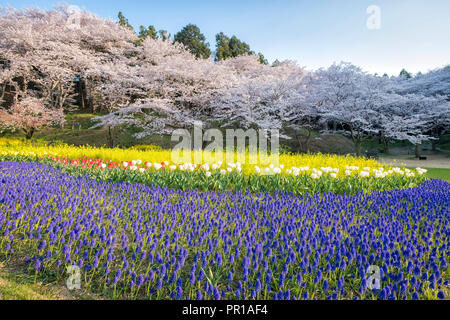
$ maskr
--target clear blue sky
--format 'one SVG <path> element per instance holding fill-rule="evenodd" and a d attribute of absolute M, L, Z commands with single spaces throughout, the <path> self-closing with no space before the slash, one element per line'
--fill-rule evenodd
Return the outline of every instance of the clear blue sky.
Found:
<path fill-rule="evenodd" d="M 312 0 L 308 1 L 296 0 L 197 0 L 183 1 L 179 0 L 137 1 L 112 0 L 86 1 L 69 0 L 65 3 L 81 6 L 103 17 L 116 19 L 118 11 L 122 11 L 134 27 L 153 24 L 158 29 L 166 29 L 173 35 L 188 23 L 196 23 L 205 34 L 213 50 L 215 43 L 215 34 L 221 31 L 229 35 L 234 35 L 250 44 L 254 51 L 261 52 L 271 61 L 278 59 L 291 59 L 310 69 L 329 66 L 335 61 L 349 61 L 370 72 L 398 74 L 403 67 L 412 72 L 425 71 L 450 64 L 450 0 Z M 55 0 L 0 0 L 0 7 L 10 5 L 15 8 L 36 7 L 43 9 L 50 9 L 61 1 Z M 369 5 L 378 5 L 381 10 L 381 30 L 370 30 L 365 26 L 369 15 L 365 11 Z"/>

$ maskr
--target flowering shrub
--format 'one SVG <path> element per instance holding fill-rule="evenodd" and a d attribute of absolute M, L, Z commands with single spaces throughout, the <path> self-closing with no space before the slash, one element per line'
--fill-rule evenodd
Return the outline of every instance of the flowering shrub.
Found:
<path fill-rule="evenodd" d="M 449 293 L 449 228 L 450 183 L 431 179 L 416 188 L 349 195 L 322 194 L 294 196 L 282 191 L 272 194 L 258 193 L 181 191 L 126 182 L 116 183 L 95 180 L 85 176 L 72 176 L 48 165 L 32 163 L 0 162 L 0 261 L 26 261 L 28 272 L 66 282 L 66 268 L 74 264 L 81 269 L 82 288 L 116 298 L 189 299 L 423 299 L 445 298 Z M 380 267 L 380 290 L 370 289 L 368 269 L 371 265 Z"/>

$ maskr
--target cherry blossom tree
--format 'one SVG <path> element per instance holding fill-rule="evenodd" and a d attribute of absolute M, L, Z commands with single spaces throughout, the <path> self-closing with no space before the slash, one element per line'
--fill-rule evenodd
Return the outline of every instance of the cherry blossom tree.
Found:
<path fill-rule="evenodd" d="M 60 125 L 64 123 L 64 115 L 62 109 L 52 109 L 44 106 L 41 100 L 31 97 L 27 97 L 15 104 L 9 109 L 0 109 L 0 121 L 3 126 L 21 130 L 24 132 L 27 139 L 31 139 L 35 131 L 43 126 L 56 125 Z"/>
<path fill-rule="evenodd" d="M 445 96 L 450 100 L 450 65 L 430 71 L 424 74 L 419 74 L 414 77 L 407 79 L 400 77 L 396 78 L 395 80 L 398 86 L 398 92 L 405 94 L 406 93 L 410 93 L 421 94 L 427 96 Z"/>
<path fill-rule="evenodd" d="M 98 81 L 107 81 L 111 75 L 106 73 L 108 69 L 107 64 L 114 64 L 121 70 L 128 61 L 127 57 L 133 57 L 135 49 L 134 42 L 136 35 L 131 30 L 122 27 L 112 21 L 102 19 L 87 11 L 72 12 L 68 6 L 59 6 L 55 10 L 45 11 L 34 9 L 17 10 L 12 8 L 1 9 L 0 16 L 0 60 L 5 61 L 10 65 L 9 70 L 14 71 L 15 87 L 21 90 L 15 90 L 17 99 L 25 97 L 31 93 L 35 96 L 44 99 L 46 103 L 55 107 L 69 107 L 74 101 L 74 89 L 76 82 L 86 79 L 99 90 L 96 85 Z M 108 98 L 109 90 L 100 94 L 103 98 L 98 102 L 104 102 L 103 97 Z M 114 91 L 115 95 L 121 93 Z"/>
<path fill-rule="evenodd" d="M 319 103 L 315 100 L 314 88 L 311 84 L 314 78 L 314 73 L 308 73 L 299 84 L 297 90 L 302 94 L 294 99 L 289 107 L 285 111 L 284 117 L 285 125 L 285 130 L 293 131 L 286 134 L 291 135 L 299 145 L 302 151 L 308 153 L 310 150 L 310 143 L 313 131 L 319 129 L 320 123 Z"/>
<path fill-rule="evenodd" d="M 385 82 L 384 78 L 371 75 L 364 72 L 358 67 L 345 62 L 338 64 L 334 64 L 327 69 L 320 69 L 315 73 L 313 81 L 311 81 L 313 99 L 319 107 L 319 111 L 322 121 L 328 122 L 332 121 L 337 123 L 339 127 L 338 131 L 350 137 L 354 143 L 355 147 L 355 152 L 358 156 L 362 155 L 361 147 L 362 142 L 378 134 L 379 130 L 377 123 L 379 112 L 379 107 L 383 105 L 386 93 Z"/>
<path fill-rule="evenodd" d="M 215 114 L 214 121 L 227 121 L 226 125 L 237 124 L 244 128 L 254 127 L 265 130 L 272 129 L 282 129 L 284 121 L 288 119 L 287 111 L 299 102 L 304 96 L 302 80 L 306 73 L 305 70 L 292 61 L 286 61 L 271 65 L 264 65 L 259 62 L 259 57 L 254 55 L 247 55 L 221 61 L 219 65 L 227 67 L 229 73 L 235 73 L 235 81 L 222 89 L 213 104 Z"/>
<path fill-rule="evenodd" d="M 426 141 L 431 141 L 432 143 L 438 139 L 439 134 L 443 134 L 449 122 L 450 105 L 444 96 L 426 96 L 418 94 L 407 94 L 403 95 L 393 94 L 387 94 L 385 97 L 385 103 L 380 107 L 379 112 L 378 124 L 380 129 L 380 134 L 384 140 L 407 140 L 416 146 L 416 156 L 419 157 L 420 153 L 420 145 Z"/>
<path fill-rule="evenodd" d="M 432 70 L 424 74 L 419 74 L 408 79 L 401 77 L 393 78 L 396 88 L 396 92 L 404 96 L 409 96 L 414 95 L 421 104 L 419 110 L 422 112 L 426 112 L 426 116 L 428 120 L 426 128 L 422 128 L 430 131 L 427 133 L 432 137 L 431 142 L 433 151 L 436 149 L 436 143 L 442 135 L 448 132 L 449 124 L 449 116 L 450 112 L 449 108 L 450 94 L 450 64 L 442 68 Z M 424 103 L 425 97 L 431 98 Z M 416 155 L 419 152 L 416 147 Z"/>

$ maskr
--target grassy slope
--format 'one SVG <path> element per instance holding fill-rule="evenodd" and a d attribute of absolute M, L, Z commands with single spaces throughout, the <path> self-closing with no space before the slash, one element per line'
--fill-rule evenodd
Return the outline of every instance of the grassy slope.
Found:
<path fill-rule="evenodd" d="M 61 141 L 70 145 L 82 146 L 83 145 L 89 145 L 97 147 L 109 146 L 108 133 L 107 128 L 89 129 L 94 123 L 90 121 L 97 115 L 85 113 L 79 114 L 71 114 L 66 116 L 66 122 L 63 128 L 45 128 L 36 132 L 32 139 L 44 140 L 49 142 L 56 141 Z M 133 137 L 134 130 L 125 130 L 120 128 L 112 129 L 114 140 L 114 145 L 121 147 L 130 147 L 139 144 L 158 145 L 166 149 L 173 147 L 176 143 L 171 142 L 168 136 L 153 135 L 147 138 L 138 140 Z M 23 134 L 19 131 L 14 133 L 9 133 L 2 135 L 6 137 L 23 138 Z"/>
<path fill-rule="evenodd" d="M 66 115 L 66 122 L 63 129 L 57 128 L 48 128 L 40 130 L 35 133 L 35 138 L 49 141 L 62 141 L 66 143 L 75 145 L 108 146 L 109 144 L 107 128 L 88 129 L 93 126 L 92 118 L 101 114 L 81 113 L 75 113 Z M 321 135 L 317 132 L 313 132 L 310 144 L 311 152 L 333 153 L 342 154 L 351 153 L 355 150 L 351 140 L 341 135 L 334 134 L 326 135 Z M 132 136 L 136 132 L 134 129 L 117 128 L 113 129 L 114 145 L 121 147 L 129 147 L 143 144 L 160 146 L 164 149 L 170 149 L 178 143 L 170 141 L 170 136 L 152 135 L 146 138 L 138 140 Z M 365 142 L 362 147 L 364 151 L 381 151 L 382 146 L 377 139 L 372 139 Z M 441 137 L 437 144 L 438 150 L 446 150 L 450 151 L 450 135 L 448 134 Z M 406 153 L 414 148 L 409 142 L 404 143 L 400 142 L 392 142 L 389 148 L 402 150 Z M 430 143 L 426 143 L 421 147 L 424 152 L 431 149 Z M 6 137 L 24 137 L 20 132 L 12 134 L 7 134 Z M 295 142 L 295 138 L 281 142 L 289 145 Z"/>
<path fill-rule="evenodd" d="M 98 115 L 86 113 L 67 114 L 64 128 L 47 128 L 37 131 L 33 138 L 48 141 L 61 141 L 71 145 L 81 146 L 88 145 L 99 147 L 104 146 L 109 146 L 109 134 L 107 128 L 90 129 L 94 123 L 90 120 Z M 179 142 L 172 142 L 170 136 L 154 135 L 141 139 L 137 139 L 132 136 L 137 131 L 132 128 L 116 128 L 112 130 L 114 141 L 114 146 L 127 148 L 136 145 L 156 145 L 166 149 L 171 149 Z M 317 152 L 337 154 L 353 153 L 353 143 L 347 138 L 341 135 L 320 135 L 318 132 L 314 132 L 310 142 L 310 148 L 312 152 Z M 7 137 L 23 138 L 23 134 L 20 132 L 12 133 L 3 135 Z M 288 145 L 295 142 L 294 138 L 284 142 Z"/>

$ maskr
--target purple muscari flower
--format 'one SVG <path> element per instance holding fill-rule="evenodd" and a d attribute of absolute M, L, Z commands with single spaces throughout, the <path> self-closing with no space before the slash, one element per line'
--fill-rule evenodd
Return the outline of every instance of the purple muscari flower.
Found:
<path fill-rule="evenodd" d="M 142 286 L 144 282 L 144 277 L 141 273 L 138 278 L 138 286 Z"/>
<path fill-rule="evenodd" d="M 383 288 L 380 292 L 378 298 L 381 300 L 386 300 L 387 298 L 386 288 Z"/>
<path fill-rule="evenodd" d="M 284 273 L 281 273 L 279 279 L 279 287 L 283 287 L 284 285 L 285 277 Z"/>
<path fill-rule="evenodd" d="M 364 277 L 361 281 L 361 283 L 360 287 L 358 291 L 360 294 L 364 294 L 366 292 L 367 286 L 367 282 L 365 278 Z"/>
<path fill-rule="evenodd" d="M 303 281 L 302 274 L 299 272 L 297 275 L 297 283 L 299 286 L 302 282 Z"/>
<path fill-rule="evenodd" d="M 329 288 L 329 284 L 327 279 L 325 279 L 323 283 L 322 289 L 323 287 L 324 292 L 327 292 Z"/>
<path fill-rule="evenodd" d="M 177 289 L 176 298 L 177 300 L 181 300 L 182 299 L 183 291 L 180 285 L 179 287 L 178 285 Z"/>
<path fill-rule="evenodd" d="M 316 278 L 315 276 L 314 282 L 315 284 L 319 283 L 322 278 L 322 272 L 320 269 L 317 273 Z"/>
<path fill-rule="evenodd" d="M 38 258 L 35 262 L 35 266 L 34 267 L 35 271 L 39 271 L 41 268 L 41 262 Z"/>
<path fill-rule="evenodd" d="M 163 284 L 161 279 L 159 279 L 157 284 L 156 288 L 158 291 L 162 289 Z"/>
<path fill-rule="evenodd" d="M 338 282 L 338 285 L 337 286 L 339 290 L 342 290 L 344 287 L 345 281 L 343 276 L 342 275 Z"/>
<path fill-rule="evenodd" d="M 194 285 L 195 283 L 195 278 L 196 278 L 195 274 L 195 270 L 192 270 L 189 276 L 189 281 L 191 285 Z"/>
<path fill-rule="evenodd" d="M 115 284 L 120 280 L 121 276 L 121 269 L 118 269 L 115 276 L 113 283 Z"/>
<path fill-rule="evenodd" d="M 95 257 L 94 261 L 93 266 L 94 269 L 98 267 L 99 260 L 98 257 Z"/>
<path fill-rule="evenodd" d="M 259 293 L 261 290 L 261 284 L 260 279 L 257 279 L 255 287 L 256 292 Z"/>
<path fill-rule="evenodd" d="M 215 286 L 214 285 L 214 290 L 213 295 L 214 293 L 214 299 L 217 300 L 221 300 L 221 295 L 217 287 Z"/>
<path fill-rule="evenodd" d="M 230 271 L 228 274 L 228 275 L 227 279 L 229 284 L 231 285 L 233 281 L 233 273 Z"/>
<path fill-rule="evenodd" d="M 222 265 L 222 255 L 219 253 L 217 253 L 216 262 L 219 267 Z"/>
<path fill-rule="evenodd" d="M 284 299 L 286 300 L 290 300 L 290 290 L 288 289 L 284 294 Z"/>
<path fill-rule="evenodd" d="M 438 293 L 437 297 L 440 299 L 445 299 L 445 295 L 443 291 L 441 289 Z"/>
<path fill-rule="evenodd" d="M 44 240 L 42 241 L 41 241 L 38 247 L 38 250 L 41 250 L 45 248 L 46 246 L 47 245 L 45 240 Z"/>
<path fill-rule="evenodd" d="M 154 274 L 153 270 L 150 270 L 148 274 L 148 281 L 151 283 L 153 283 L 154 279 Z"/>

